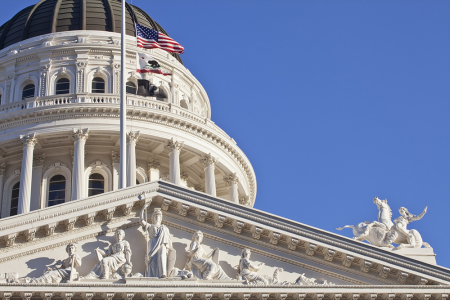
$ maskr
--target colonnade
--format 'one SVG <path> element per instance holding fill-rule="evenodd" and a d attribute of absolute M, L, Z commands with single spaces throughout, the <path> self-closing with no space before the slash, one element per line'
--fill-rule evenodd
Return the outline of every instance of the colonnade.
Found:
<path fill-rule="evenodd" d="M 30 211 L 32 186 L 33 154 L 35 145 L 39 142 L 35 133 L 29 135 L 21 136 L 20 139 L 23 145 L 23 151 L 22 164 L 20 176 L 20 184 L 18 214 L 26 213 Z M 83 197 L 85 165 L 85 145 L 89 135 L 89 129 L 73 129 L 72 134 L 74 145 L 73 161 L 72 192 L 72 200 L 77 200 Z M 183 146 L 183 142 L 172 139 L 166 143 L 165 148 L 169 153 L 169 181 L 178 185 L 182 184 L 181 176 L 180 157 L 180 153 Z M 136 185 L 136 146 L 139 136 L 139 131 L 129 131 L 127 135 L 127 187 Z M 198 160 L 204 165 L 205 179 L 205 192 L 212 196 L 216 196 L 216 189 L 215 166 L 218 160 L 210 154 L 206 154 Z M 239 197 L 238 188 L 239 178 L 233 173 L 222 178 L 228 184 L 230 199 L 232 202 L 239 203 Z M 149 163 L 149 181 L 160 179 L 155 177 L 160 173 L 155 171 L 159 166 L 159 162 L 155 161 Z"/>

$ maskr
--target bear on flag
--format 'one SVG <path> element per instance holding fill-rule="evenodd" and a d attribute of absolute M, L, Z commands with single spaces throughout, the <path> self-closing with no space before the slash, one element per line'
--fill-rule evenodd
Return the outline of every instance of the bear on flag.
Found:
<path fill-rule="evenodd" d="M 171 75 L 171 73 L 165 72 L 162 70 L 160 65 L 156 59 L 149 55 L 144 53 L 137 53 L 136 56 L 137 72 L 142 73 L 153 73 L 165 75 Z"/>

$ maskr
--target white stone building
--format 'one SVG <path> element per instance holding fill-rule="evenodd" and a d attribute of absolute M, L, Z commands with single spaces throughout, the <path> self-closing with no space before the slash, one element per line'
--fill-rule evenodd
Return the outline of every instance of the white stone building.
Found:
<path fill-rule="evenodd" d="M 44 0 L 26 8 L 0 27 L 0 197 L 1 207 L 0 230 L 0 296 L 6 299 L 170 299 L 372 299 L 446 299 L 449 291 L 450 270 L 436 265 L 432 248 L 424 248 L 417 232 L 410 231 L 417 246 L 398 250 L 382 246 L 388 232 L 401 236 L 401 232 L 390 226 L 383 232 L 379 224 L 366 230 L 376 230 L 371 245 L 253 209 L 256 193 L 256 178 L 250 162 L 232 139 L 212 121 L 209 98 L 201 85 L 183 64 L 179 56 L 160 50 L 143 50 L 136 47 L 134 22 L 165 32 L 163 28 L 138 7 L 127 5 L 127 50 L 128 188 L 118 190 L 119 168 L 120 0 Z M 137 51 L 150 53 L 172 76 L 138 74 L 135 67 Z M 155 209 L 163 211 L 163 225 L 148 225 L 146 219 Z M 76 255 L 58 265 L 53 263 L 67 258 L 66 245 L 77 243 Z M 164 265 L 163 278 L 149 275 L 155 267 L 152 263 Z M 114 242 L 114 232 L 122 229 L 127 242 Z M 203 232 L 204 241 L 190 242 L 198 229 Z M 254 256 L 240 258 L 244 248 L 250 249 Z M 94 250 L 106 248 L 111 242 L 114 249 L 110 253 Z M 159 242 L 163 226 L 171 233 Z M 149 228 L 147 244 L 143 228 Z M 163 246 L 151 252 L 155 243 Z"/>

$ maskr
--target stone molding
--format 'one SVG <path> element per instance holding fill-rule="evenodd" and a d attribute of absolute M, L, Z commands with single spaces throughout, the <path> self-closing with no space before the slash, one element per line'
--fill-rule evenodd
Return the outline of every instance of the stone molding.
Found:
<path fill-rule="evenodd" d="M 236 145 L 232 139 L 218 127 L 212 124 L 212 126 L 205 126 L 205 122 L 201 122 L 202 126 L 185 120 L 181 122 L 177 120 L 177 115 L 171 114 L 168 119 L 161 110 L 157 109 L 153 112 L 136 111 L 129 108 L 127 112 L 129 120 L 137 120 L 155 123 L 166 126 L 169 126 L 195 135 L 215 145 L 225 151 L 238 165 L 247 176 L 250 189 L 250 193 L 251 205 L 253 205 L 256 195 L 256 181 L 253 169 L 245 155 Z M 19 119 L 14 116 L 6 116 L 0 120 L 0 130 L 3 129 L 39 122 L 62 120 L 81 118 L 119 118 L 118 102 L 115 108 L 108 104 L 104 105 L 100 103 L 88 103 L 89 107 L 88 109 L 76 107 L 69 105 L 62 107 L 45 107 L 41 108 L 37 111 L 30 112 L 23 110 L 18 113 L 23 116 Z"/>
<path fill-rule="evenodd" d="M 201 226 L 212 226 L 216 227 L 219 220 L 219 226 L 229 234 L 237 234 L 234 227 L 228 223 L 241 222 L 246 224 L 252 228 L 256 225 L 261 227 L 260 240 L 253 240 L 254 243 L 261 243 L 266 247 L 273 247 L 277 251 L 291 251 L 286 244 L 292 238 L 299 240 L 296 244 L 296 255 L 301 255 L 306 243 L 314 243 L 317 247 L 315 251 L 321 251 L 325 247 L 336 251 L 332 264 L 333 268 L 345 268 L 346 272 L 357 272 L 358 276 L 377 276 L 378 280 L 382 280 L 383 276 L 377 274 L 377 269 L 370 268 L 369 272 L 364 272 L 359 268 L 361 259 L 371 262 L 376 266 L 391 270 L 389 274 L 401 272 L 408 273 L 408 280 L 414 280 L 418 277 L 428 280 L 429 285 L 444 281 L 450 281 L 449 271 L 441 267 L 425 264 L 369 245 L 354 241 L 292 221 L 277 217 L 217 198 L 212 197 L 164 182 L 154 182 L 146 184 L 142 184 L 127 190 L 125 196 L 120 190 L 114 192 L 119 197 L 111 198 L 111 193 L 61 205 L 55 210 L 51 208 L 46 210 L 44 214 L 40 211 L 18 216 L 0 221 L 0 226 L 4 223 L 10 223 L 10 225 L 1 227 L 0 231 L 3 237 L 18 233 L 30 228 L 31 223 L 35 227 L 40 227 L 52 222 L 65 222 L 74 217 L 79 218 L 96 211 L 101 212 L 114 208 L 122 209 L 121 207 L 131 201 L 137 201 L 142 193 L 156 193 L 164 197 L 168 200 L 164 210 L 176 209 L 177 216 L 184 204 L 192 212 L 204 211 L 203 217 L 212 216 L 204 220 L 209 222 Z M 341 264 L 342 259 L 350 255 L 353 259 L 346 259 L 346 264 L 356 264 L 358 268 L 350 268 Z M 267 231 L 276 233 L 277 245 L 271 244 Z M 312 255 L 310 259 L 319 260 L 321 264 L 329 263 L 323 256 Z M 0 254 L 10 251 L 5 248 L 0 250 Z M 23 243 L 19 247 L 27 247 L 28 243 Z M 169 200 L 171 195 L 177 196 L 173 200 Z M 188 210 L 184 210 L 188 215 Z M 38 238 L 33 243 L 38 242 Z"/>

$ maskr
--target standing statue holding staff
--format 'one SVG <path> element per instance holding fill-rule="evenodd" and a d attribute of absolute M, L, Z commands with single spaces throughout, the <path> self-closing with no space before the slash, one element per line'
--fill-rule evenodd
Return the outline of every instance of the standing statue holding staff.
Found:
<path fill-rule="evenodd" d="M 151 201 L 146 201 L 140 213 L 140 220 L 146 240 L 147 247 L 145 259 L 147 266 L 145 274 L 146 277 L 152 277 L 165 278 L 169 276 L 175 264 L 176 252 L 172 245 L 172 239 L 168 228 L 162 224 L 162 213 L 160 208 L 155 208 L 151 217 L 152 223 L 151 225 L 146 221 L 147 211 Z"/>

